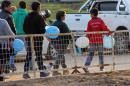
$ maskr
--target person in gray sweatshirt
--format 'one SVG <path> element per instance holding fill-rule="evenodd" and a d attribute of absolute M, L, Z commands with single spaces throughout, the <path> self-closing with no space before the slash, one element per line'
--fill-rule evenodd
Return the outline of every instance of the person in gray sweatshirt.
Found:
<path fill-rule="evenodd" d="M 5 72 L 6 68 L 5 68 L 7 65 L 8 60 L 6 59 L 9 59 L 9 53 L 10 55 L 7 45 L 8 45 L 8 41 L 10 41 L 6 38 L 2 38 L 2 36 L 14 36 L 14 34 L 11 29 L 9 25 L 6 20 L 0 18 L 0 37 L 1 35 L 0 40 L 0 81 L 3 81 L 4 80 L 4 76 L 1 75 Z"/>
<path fill-rule="evenodd" d="M 10 36 L 15 35 L 12 31 L 8 23 L 5 19 L 1 19 L 0 17 L 0 36 Z"/>

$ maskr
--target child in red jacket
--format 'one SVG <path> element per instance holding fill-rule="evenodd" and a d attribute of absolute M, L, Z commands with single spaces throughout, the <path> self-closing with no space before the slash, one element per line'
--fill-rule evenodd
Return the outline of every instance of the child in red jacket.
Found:
<path fill-rule="evenodd" d="M 103 66 L 104 62 L 103 55 L 103 34 L 99 33 L 96 33 L 92 34 L 87 34 L 88 39 L 89 37 L 90 44 L 90 48 L 88 49 L 89 53 L 85 63 L 85 68 L 82 69 L 86 72 L 88 72 L 87 66 L 88 67 L 90 65 L 94 55 L 94 50 L 97 50 L 98 52 L 99 58 L 99 62 L 101 66 L 100 67 L 100 71 L 103 71 L 104 67 Z M 108 31 L 109 33 L 109 30 L 101 18 L 97 17 L 98 15 L 98 10 L 94 8 L 94 10 L 93 8 L 90 12 L 91 16 L 92 19 L 88 22 L 88 26 L 86 32 L 93 32 Z"/>

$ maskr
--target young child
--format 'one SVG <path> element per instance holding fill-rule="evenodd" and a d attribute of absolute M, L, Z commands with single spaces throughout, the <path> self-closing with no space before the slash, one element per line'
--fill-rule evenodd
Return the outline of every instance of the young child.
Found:
<path fill-rule="evenodd" d="M 15 60 L 17 52 L 15 52 L 12 48 L 10 57 L 9 61 L 9 65 L 10 69 L 12 72 L 16 71 Z M 11 14 L 16 11 L 17 7 L 16 9 L 16 6 L 11 6 L 9 9 L 9 11 Z"/>
<path fill-rule="evenodd" d="M 16 6 L 11 6 L 9 10 L 10 13 L 12 13 L 16 11 L 17 10 Z"/>
<path fill-rule="evenodd" d="M 69 70 L 64 69 L 67 68 L 66 61 L 65 60 L 65 56 L 64 55 L 69 43 L 69 40 L 71 40 L 71 36 L 70 35 L 66 35 L 64 36 L 59 36 L 55 39 L 51 39 L 51 43 L 54 47 L 57 53 L 57 57 L 55 58 L 54 69 L 58 69 L 60 65 L 61 63 L 61 65 L 64 70 L 63 71 L 63 75 L 65 75 L 69 74 Z M 69 33 L 70 31 L 66 23 L 62 22 L 65 20 L 65 12 L 63 11 L 58 11 L 56 14 L 56 21 L 51 25 L 54 26 L 55 26 L 59 28 L 61 34 L 62 33 Z M 55 76 L 56 75 L 61 75 L 61 73 L 57 71 L 53 71 L 53 75 Z"/>
<path fill-rule="evenodd" d="M 86 72 L 88 72 L 88 66 L 90 65 L 94 55 L 94 51 L 97 50 L 98 52 L 99 57 L 100 71 L 103 71 L 104 68 L 103 63 L 104 65 L 103 50 L 103 35 L 99 33 L 97 34 L 98 33 L 94 34 L 87 34 L 88 39 L 89 37 L 90 44 L 90 48 L 88 50 L 89 53 L 85 63 L 85 68 L 82 69 Z M 98 15 L 98 10 L 95 8 L 94 8 L 90 11 L 91 17 L 92 19 L 88 22 L 88 26 L 86 30 L 86 32 L 93 32 L 108 31 L 109 32 L 110 31 L 105 24 L 101 18 L 97 17 Z"/>

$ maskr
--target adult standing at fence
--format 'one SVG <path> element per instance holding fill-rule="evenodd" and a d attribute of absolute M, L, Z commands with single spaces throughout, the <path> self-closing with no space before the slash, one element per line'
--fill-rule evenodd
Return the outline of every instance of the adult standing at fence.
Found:
<path fill-rule="evenodd" d="M 16 34 L 16 31 L 15 26 L 13 21 L 12 12 L 13 10 L 12 9 L 11 2 L 7 0 L 3 0 L 5 1 L 2 1 L 1 6 L 2 11 L 0 13 L 0 17 L 1 19 L 5 19 L 8 23 L 13 33 Z M 10 56 L 14 54 L 14 51 L 12 47 L 10 50 Z M 10 40 L 11 42 L 11 39 Z"/>
<path fill-rule="evenodd" d="M 26 38 L 27 50 L 26 48 L 27 52 L 26 59 L 24 67 L 24 71 L 25 73 L 23 74 L 23 78 L 28 79 L 26 78 L 30 78 L 29 73 L 28 75 L 29 67 L 29 63 L 32 59 L 32 56 L 31 45 L 34 45 L 34 48 L 36 56 L 38 67 L 40 71 L 40 77 L 45 77 L 49 75 L 47 74 L 49 73 L 45 72 L 45 69 L 43 65 L 42 50 L 43 41 L 43 37 L 41 36 L 37 36 L 33 38 L 34 42 L 35 43 L 31 44 L 31 40 L 28 36 L 28 38 Z M 33 2 L 31 5 L 32 12 L 27 15 L 25 19 L 23 29 L 26 34 L 44 34 L 45 32 L 45 26 L 46 26 L 44 18 L 41 16 L 39 12 L 40 12 L 40 3 L 38 2 Z"/>
<path fill-rule="evenodd" d="M 23 25 L 25 18 L 26 17 L 28 13 L 25 9 L 26 9 L 26 5 L 25 1 L 20 1 L 19 3 L 19 7 L 16 11 L 15 8 L 17 7 L 13 6 L 10 8 L 10 13 L 11 11 L 14 21 L 14 22 L 16 29 L 16 33 L 17 35 L 21 35 L 25 34 L 23 30 Z M 10 68 L 12 71 L 16 71 L 16 67 L 14 63 L 14 62 L 17 52 L 14 52 L 12 49 L 13 53 L 10 57 L 10 61 L 9 65 L 10 63 Z"/>
<path fill-rule="evenodd" d="M 88 39 L 89 37 L 90 44 L 90 48 L 88 50 L 89 53 L 85 63 L 85 68 L 83 68 L 85 72 L 88 72 L 88 66 L 90 65 L 94 55 L 94 51 L 97 50 L 98 52 L 99 57 L 100 71 L 103 71 L 104 68 L 103 63 L 104 65 L 103 50 L 103 35 L 99 33 L 94 34 L 96 33 L 92 34 L 87 34 Z M 88 22 L 88 26 L 86 32 L 95 32 L 106 31 L 110 31 L 107 27 L 104 22 L 101 18 L 97 17 L 98 15 L 98 10 L 95 8 L 94 8 L 90 11 L 91 17 L 92 19 Z"/>
<path fill-rule="evenodd" d="M 61 64 L 62 68 L 67 68 L 67 66 L 65 62 L 65 56 L 64 55 L 69 43 L 69 41 L 71 38 L 71 36 L 69 35 L 65 35 L 63 36 L 58 36 L 58 38 L 54 39 L 51 40 L 51 42 L 56 50 L 57 52 L 57 57 L 55 59 L 54 69 L 58 69 L 60 64 Z M 59 29 L 61 34 L 62 33 L 69 33 L 70 31 L 66 23 L 62 22 L 65 20 L 65 12 L 63 11 L 58 11 L 56 14 L 56 21 L 51 25 L 53 26 L 57 26 Z M 53 75 L 60 75 L 62 74 L 57 71 L 53 71 Z M 63 70 L 63 74 L 65 75 L 70 73 L 69 72 L 68 70 Z"/>
<path fill-rule="evenodd" d="M 14 19 L 14 22 L 16 27 L 16 31 L 17 33 L 15 34 L 20 35 L 24 35 L 25 34 L 23 30 L 23 26 L 25 18 L 26 17 L 28 13 L 26 9 L 26 2 L 24 1 L 20 1 L 19 4 L 19 8 L 12 14 Z"/>
<path fill-rule="evenodd" d="M 6 72 L 6 66 L 8 63 L 9 55 L 10 53 L 8 49 L 8 44 L 7 46 L 8 42 L 8 39 L 0 39 L 0 81 L 3 81 L 4 77 L 4 76 L 1 75 L 5 72 Z M 8 26 L 8 24 L 6 20 L 0 18 L 0 36 L 11 36 L 15 34 L 11 31 L 9 24 Z"/>
<path fill-rule="evenodd" d="M 16 35 L 16 31 L 15 26 L 13 20 L 13 18 L 10 11 L 11 6 L 11 2 L 7 0 L 3 0 L 5 1 L 2 1 L 1 6 L 2 11 L 0 13 L 0 18 L 5 19 L 8 23 L 10 27 L 14 34 L 15 33 Z"/>

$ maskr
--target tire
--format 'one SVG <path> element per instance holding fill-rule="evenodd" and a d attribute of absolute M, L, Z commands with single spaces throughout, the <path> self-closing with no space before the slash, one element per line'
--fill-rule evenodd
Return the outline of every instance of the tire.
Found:
<path fill-rule="evenodd" d="M 128 47 L 129 43 L 129 40 L 128 42 L 129 38 L 129 32 L 116 32 L 114 35 L 115 42 L 114 51 L 116 55 L 123 55 L 128 53 L 129 45 Z M 122 26 L 121 26 L 117 28 L 116 31 L 126 30 L 128 29 Z"/>

